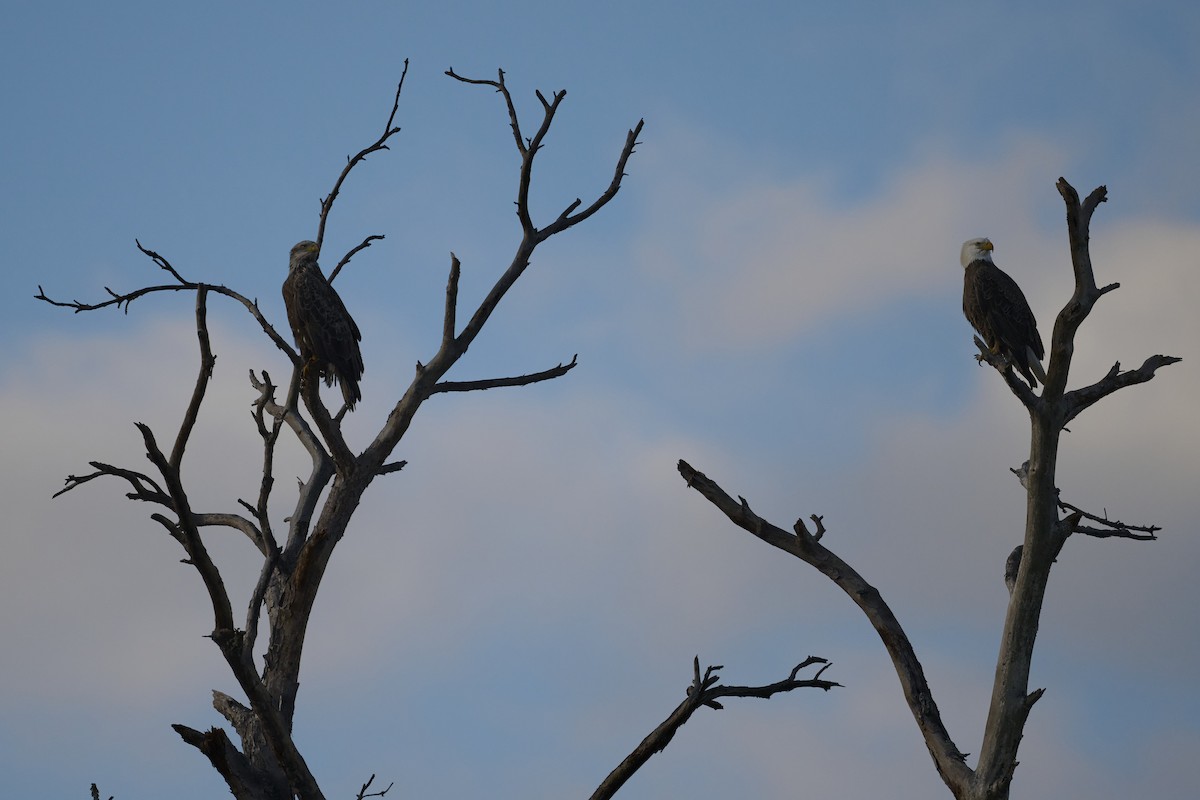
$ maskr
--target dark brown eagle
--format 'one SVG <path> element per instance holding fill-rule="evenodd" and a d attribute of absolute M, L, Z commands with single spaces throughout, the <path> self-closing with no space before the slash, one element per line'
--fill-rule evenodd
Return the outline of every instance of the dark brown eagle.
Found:
<path fill-rule="evenodd" d="M 983 339 L 992 354 L 1003 355 L 1008 362 L 1017 368 L 1034 389 L 1039 381 L 1045 384 L 1046 376 L 1040 362 L 1044 355 L 1043 344 L 1036 325 L 1036 320 L 1024 295 L 1015 281 L 993 263 L 992 253 L 994 246 L 988 238 L 977 238 L 966 241 L 962 246 L 960 261 L 965 270 L 964 281 L 963 310 L 967 319 Z"/>
<path fill-rule="evenodd" d="M 318 244 L 307 240 L 298 243 L 291 249 L 288 275 L 281 288 L 290 325 L 304 365 L 304 379 L 323 376 L 327 385 L 339 384 L 346 406 L 352 410 L 361 396 L 359 385 L 364 368 L 359 346 L 361 334 L 338 294 L 326 279 L 318 264 Z"/>

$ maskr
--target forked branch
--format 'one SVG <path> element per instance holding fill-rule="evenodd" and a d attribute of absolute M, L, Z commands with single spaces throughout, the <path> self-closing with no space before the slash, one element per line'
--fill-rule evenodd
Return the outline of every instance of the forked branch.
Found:
<path fill-rule="evenodd" d="M 396 91 L 394 103 L 384 127 L 383 133 L 375 142 L 362 149 L 356 155 L 347 158 L 347 163 L 338 177 L 330 193 L 321 200 L 320 216 L 316 241 L 319 251 L 322 245 L 328 217 L 334 203 L 351 171 L 368 156 L 376 152 L 389 149 L 386 142 L 401 129 L 394 124 L 409 63 L 406 58 Z M 336 268 L 338 269 L 357 251 L 351 251 Z M 371 237 L 356 249 L 368 246 Z M 329 280 L 336 274 L 336 269 Z"/>
<path fill-rule="evenodd" d="M 701 675 L 698 656 L 693 661 L 693 680 L 684 699 L 669 716 L 646 737 L 606 778 L 591 796 L 591 800 L 605 800 L 612 797 L 652 756 L 666 748 L 676 733 L 690 718 L 695 711 L 704 706 L 719 710 L 724 707 L 718 700 L 727 697 L 754 697 L 768 699 L 776 694 L 788 692 L 801 688 L 818 688 L 826 691 L 842 685 L 820 677 L 831 664 L 824 658 L 810 656 L 793 668 L 787 678 L 768 685 L 758 686 L 725 686 L 720 684 L 719 670 L 724 669 L 720 665 L 708 666 Z M 801 679 L 796 676 L 800 671 L 815 664 L 823 665 L 812 678 Z"/>
<path fill-rule="evenodd" d="M 1068 423 L 1082 412 L 1103 398 L 1123 388 L 1150 381 L 1159 368 L 1180 362 L 1182 358 L 1160 355 L 1149 356 L 1138 369 L 1124 371 L 1120 371 L 1120 362 L 1116 362 L 1104 378 L 1092 385 L 1068 392 L 1063 398 L 1064 424 Z"/>
<path fill-rule="evenodd" d="M 753 512 L 744 497 L 735 500 L 714 481 L 681 459 L 677 467 L 688 486 L 699 493 L 739 527 L 767 543 L 809 564 L 828 577 L 859 606 L 875 629 L 893 662 L 906 700 L 939 772 L 951 790 L 960 790 L 971 781 L 972 771 L 965 764 L 963 755 L 947 732 L 920 663 L 904 630 L 878 591 L 864 580 L 852 567 L 819 542 L 801 521 L 791 534 Z M 826 527 L 818 516 L 817 533 L 824 535 Z"/>
<path fill-rule="evenodd" d="M 629 133 L 617 161 L 617 168 L 611 185 L 583 213 L 562 216 L 541 232 L 533 223 L 528 202 L 533 163 L 566 92 L 555 92 L 551 102 L 539 93 L 543 114 L 537 133 L 528 140 L 523 140 L 518 115 L 501 70 L 497 81 L 466 78 L 449 69 L 446 74 L 465 84 L 490 86 L 502 95 L 518 150 L 522 158 L 516 211 L 524 234 L 509 265 L 499 277 L 461 330 L 457 329 L 457 303 L 461 264 L 453 254 L 446 294 L 440 349 L 428 363 L 418 363 L 415 377 L 407 392 L 394 407 L 385 426 L 362 455 L 362 465 L 376 475 L 407 429 L 421 403 L 434 393 L 524 385 L 561 376 L 571 369 L 575 362 L 530 375 L 468 382 L 442 382 L 442 378 L 469 348 L 501 301 L 529 265 L 533 252 L 541 242 L 581 221 L 609 202 L 616 194 L 642 125 L 641 121 Z"/>
<path fill-rule="evenodd" d="M 173 284 L 143 287 L 127 293 L 118 293 L 104 286 L 111 299 L 95 303 L 56 300 L 46 295 L 41 284 L 35 298 L 54 306 L 69 308 L 78 313 L 111 307 L 122 308 L 128 313 L 129 306 L 134 300 L 147 295 L 162 292 L 197 291 L 201 289 L 228 297 L 243 305 L 277 347 L 287 355 L 295 365 L 299 363 L 299 356 L 289 342 L 283 338 L 267 320 L 259 308 L 257 302 L 225 286 L 189 281 L 161 255 L 144 247 L 135 240 L 138 249 L 162 269 L 170 273 L 178 282 Z"/>

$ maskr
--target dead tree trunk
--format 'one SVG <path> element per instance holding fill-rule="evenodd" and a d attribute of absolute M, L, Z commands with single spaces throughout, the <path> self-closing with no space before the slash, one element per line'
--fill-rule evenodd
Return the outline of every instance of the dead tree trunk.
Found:
<path fill-rule="evenodd" d="M 79 311 L 126 306 L 141 296 L 160 291 L 195 291 L 200 364 L 192 396 L 169 453 L 164 451 L 148 426 L 137 424 L 156 476 L 92 461 L 93 473 L 69 477 L 62 494 L 100 476 L 120 477 L 130 485 L 129 498 L 154 503 L 164 511 L 151 515 L 181 546 L 203 583 L 214 609 L 212 637 L 242 691 L 243 699 L 215 691 L 213 704 L 237 733 L 237 744 L 219 727 L 203 732 L 184 725 L 173 726 L 182 739 L 203 752 L 239 800 L 323 800 L 324 794 L 292 739 L 302 655 L 310 616 L 326 569 L 367 489 L 377 478 L 400 470 L 405 462 L 388 460 L 424 402 L 436 394 L 526 385 L 566 375 L 575 365 L 575 360 L 532 374 L 465 381 L 442 380 L 476 338 L 503 297 L 527 268 L 537 245 L 590 217 L 616 196 L 642 127 L 641 120 L 625 137 L 610 184 L 586 207 L 577 199 L 541 228 L 534 224 L 528 204 L 533 164 L 566 93 L 554 92 L 549 100 L 538 91 L 543 117 L 532 137 L 525 138 L 502 70 L 496 80 L 465 79 L 451 70 L 446 73 L 459 82 L 489 86 L 503 97 L 520 160 L 516 211 L 523 236 L 509 264 L 462 328 L 457 321 L 460 262 L 452 253 L 439 347 L 427 364 L 418 363 L 412 381 L 371 442 L 356 455 L 342 434 L 344 407 L 332 414 L 323 402 L 316 377 L 306 378 L 301 356 L 262 314 L 257 304 L 230 288 L 186 280 L 165 257 L 139 246 L 174 282 L 146 287 L 94 304 L 55 301 L 39 291 L 39 299 Z M 224 295 L 241 303 L 291 361 L 292 377 L 282 402 L 268 372 L 250 376 L 256 393 L 255 422 L 263 447 L 262 477 L 253 501 L 240 500 L 241 511 L 206 513 L 193 508 L 180 470 L 214 366 L 207 325 L 207 300 L 210 294 Z M 215 526 L 242 531 L 262 557 L 261 569 L 242 624 L 238 626 L 223 579 L 207 552 L 202 531 Z M 297 493 L 281 540 L 272 526 L 273 470 L 277 441 L 285 429 L 305 447 L 312 465 Z M 329 214 L 348 174 L 369 155 L 383 149 L 400 128 L 393 127 L 405 78 L 402 74 L 390 116 L 379 139 L 350 159 L 322 204 L 316 241 L 322 243 Z M 265 613 L 269 630 L 265 655 L 259 665 L 254 656 L 260 617 Z M 329 275 L 331 282 L 354 255 L 382 236 L 369 236 L 343 257 Z"/>
<path fill-rule="evenodd" d="M 742 497 L 736 501 L 713 481 L 683 461 L 677 466 L 685 480 L 741 528 L 817 568 L 848 594 L 873 624 L 893 662 L 907 703 L 942 779 L 957 800 L 1007 800 L 1017 761 L 1018 749 L 1030 711 L 1045 689 L 1029 690 L 1030 667 L 1051 566 L 1072 533 L 1140 539 L 1155 539 L 1156 526 L 1131 526 L 1092 515 L 1063 501 L 1054 485 L 1059 438 L 1066 425 L 1088 407 L 1121 388 L 1151 380 L 1158 368 L 1177 362 L 1175 357 L 1152 355 L 1136 370 L 1122 372 L 1118 363 L 1099 382 L 1066 392 L 1076 333 L 1098 299 L 1120 285 L 1096 286 L 1088 248 L 1090 220 L 1097 206 L 1106 200 L 1106 189 L 1100 186 L 1083 201 L 1062 177 L 1056 185 L 1065 202 L 1075 290 L 1055 321 L 1046 387 L 1040 397 L 980 342 L 981 358 L 992 363 L 1031 415 L 1030 459 L 1018 473 L 1028 493 L 1024 543 L 1009 560 L 1016 568 L 1000 644 L 990 706 L 977 765 L 973 770 L 946 730 L 924 673 L 906 634 L 877 590 L 820 542 L 826 531 L 821 517 L 812 516 L 816 530 L 810 531 L 802 518 L 790 533 L 757 516 Z M 1100 527 L 1084 526 L 1085 518 Z"/>

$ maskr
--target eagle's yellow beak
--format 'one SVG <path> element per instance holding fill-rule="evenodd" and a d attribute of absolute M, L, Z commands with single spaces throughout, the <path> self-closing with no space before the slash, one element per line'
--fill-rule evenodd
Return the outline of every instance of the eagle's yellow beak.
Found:
<path fill-rule="evenodd" d="M 993 251 L 994 247 L 993 243 L 989 240 L 985 240 L 979 245 L 979 249 L 985 251 Z"/>

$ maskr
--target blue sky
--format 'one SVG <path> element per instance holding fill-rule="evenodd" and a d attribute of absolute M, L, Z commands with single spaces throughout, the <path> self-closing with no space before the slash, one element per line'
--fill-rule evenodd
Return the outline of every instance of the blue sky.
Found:
<path fill-rule="evenodd" d="M 882 648 L 861 616 L 826 580 L 731 527 L 674 473 L 683 457 L 778 524 L 823 513 L 833 547 L 883 592 L 914 639 L 951 733 L 964 751 L 977 752 L 1006 597 L 1000 572 L 1024 520 L 1023 496 L 1006 469 L 1026 458 L 1026 415 L 993 371 L 976 368 L 960 302 L 959 243 L 984 234 L 1029 297 L 1045 337 L 1072 287 L 1056 179 L 1110 188 L 1091 230 L 1099 282 L 1118 281 L 1079 336 L 1072 386 L 1162 351 L 1185 360 L 1083 415 L 1063 442 L 1059 486 L 1073 503 L 1166 527 L 1159 542 L 1070 541 L 1052 577 L 1032 680 L 1048 689 L 1028 725 L 1014 791 L 1021 796 L 1190 796 L 1200 792 L 1192 762 L 1200 748 L 1195 570 L 1198 469 L 1200 178 L 1200 13 L 1193 4 L 1041 3 L 677 3 L 208 4 L 202 9 L 151 3 L 7 3 L 0 47 L 6 125 L 0 135 L 0 218 L 10 265 L 0 324 L 8 356 L 0 370 L 8 555 L 0 564 L 0 788 L 6 796 L 85 797 L 91 781 L 119 799 L 224 796 L 218 776 L 168 725 L 218 726 L 209 691 L 234 689 L 211 642 L 203 589 L 170 540 L 114 485 L 92 484 L 52 502 L 49 495 L 92 460 L 141 465 L 135 419 L 170 433 L 192 388 L 195 352 L 189 297 L 155 296 L 121 312 L 74 315 L 32 300 L 39 283 L 53 296 L 84 299 L 161 280 L 133 239 L 166 255 L 187 277 L 226 284 L 254 298 L 283 326 L 279 289 L 291 244 L 314 235 L 318 203 L 349 156 L 380 134 L 405 57 L 411 62 L 392 146 L 353 173 L 331 218 L 325 252 L 343 252 L 369 234 L 387 234 L 337 280 L 364 334 L 364 401 L 347 426 L 361 447 L 437 342 L 449 252 L 463 259 L 462 305 L 473 308 L 509 260 L 519 233 L 512 211 L 518 162 L 499 97 L 441 74 L 493 77 L 503 67 L 527 129 L 537 123 L 536 89 L 569 91 L 535 171 L 534 214 L 543 221 L 606 186 L 627 128 L 647 121 L 619 197 L 593 219 L 546 244 L 451 379 L 539 371 L 579 354 L 580 368 L 549 385 L 430 400 L 397 453 L 410 467 L 373 487 L 332 564 L 310 630 L 296 734 L 328 797 L 351 797 L 373 771 L 408 797 L 584 797 L 681 699 L 693 655 L 724 666 L 730 683 L 771 683 L 810 653 L 827 657 L 844 689 L 739 703 L 699 715 L 623 790 L 621 797 L 934 797 L 943 792 Z M 284 362 L 241 308 L 213 305 L 217 371 L 190 469 L 196 498 L 224 511 L 256 486 L 248 368 L 285 372 Z M 248 548 L 217 533 L 211 541 L 233 591 L 248 594 Z M 304 469 L 299 449 L 284 454 L 281 478 Z"/>

